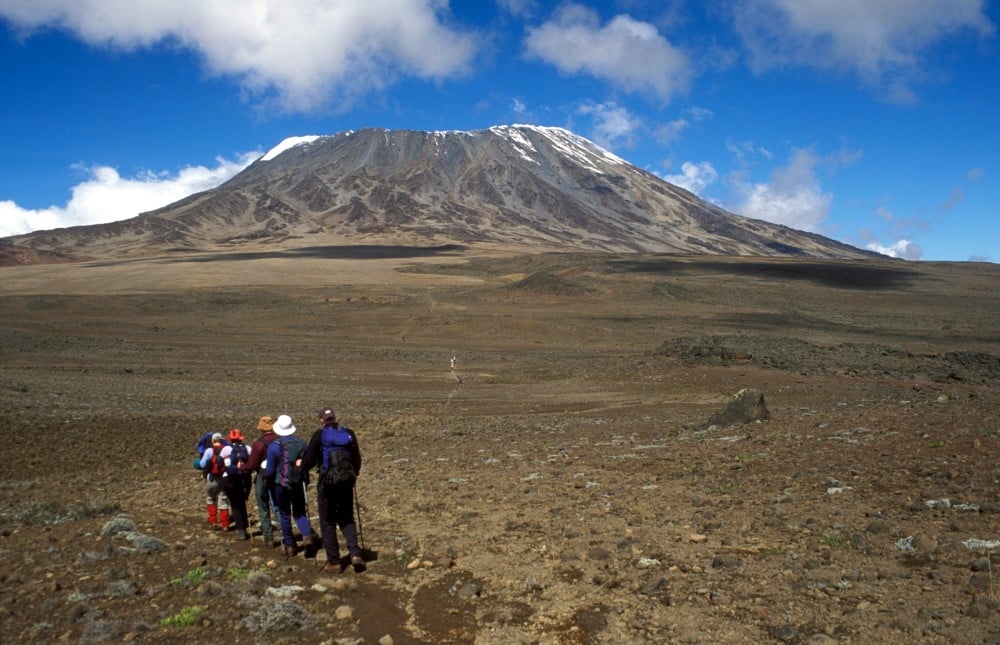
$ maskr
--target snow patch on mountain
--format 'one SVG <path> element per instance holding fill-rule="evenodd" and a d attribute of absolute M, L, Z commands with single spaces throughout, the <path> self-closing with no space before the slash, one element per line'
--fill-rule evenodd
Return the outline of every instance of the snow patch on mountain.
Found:
<path fill-rule="evenodd" d="M 311 143 L 318 139 L 323 138 L 323 135 L 305 135 L 286 138 L 260 158 L 259 161 L 268 161 L 273 159 L 285 151 L 294 147 Z"/>

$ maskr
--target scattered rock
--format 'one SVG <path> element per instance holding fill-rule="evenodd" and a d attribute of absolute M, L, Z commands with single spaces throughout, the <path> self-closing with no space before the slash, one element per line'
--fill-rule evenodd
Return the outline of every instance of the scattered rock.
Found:
<path fill-rule="evenodd" d="M 765 403 L 763 393 L 759 390 L 752 388 L 744 388 L 735 394 L 723 408 L 711 415 L 705 426 L 725 427 L 734 425 L 751 423 L 770 419 L 770 413 Z"/>

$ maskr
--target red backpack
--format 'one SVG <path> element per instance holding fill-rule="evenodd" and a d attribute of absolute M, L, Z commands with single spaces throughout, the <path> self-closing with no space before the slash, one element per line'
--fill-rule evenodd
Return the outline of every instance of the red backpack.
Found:
<path fill-rule="evenodd" d="M 221 451 L 226 446 L 221 446 L 217 449 L 213 444 L 212 451 L 212 455 L 206 469 L 207 472 L 220 480 L 226 470 L 224 460 L 221 455 Z"/>

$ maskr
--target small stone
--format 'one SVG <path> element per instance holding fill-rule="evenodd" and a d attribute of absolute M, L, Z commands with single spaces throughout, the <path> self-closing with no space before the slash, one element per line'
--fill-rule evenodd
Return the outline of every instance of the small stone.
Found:
<path fill-rule="evenodd" d="M 798 636 L 798 630 L 796 626 L 792 625 L 784 625 L 775 629 L 774 634 L 774 639 L 781 641 L 790 641 L 795 640 Z"/>
<path fill-rule="evenodd" d="M 971 570 L 979 572 L 984 571 L 991 571 L 991 564 L 989 558 L 978 558 L 974 560 L 971 566 Z"/>
<path fill-rule="evenodd" d="M 693 533 L 688 536 L 688 541 L 692 543 L 703 543 L 707 541 L 707 535 L 697 533 Z"/>
<path fill-rule="evenodd" d="M 379 645 L 394 645 L 394 641 L 391 635 L 387 634 L 383 636 L 378 641 Z"/>
<path fill-rule="evenodd" d="M 347 605 L 340 605 L 335 611 L 335 618 L 338 620 L 345 620 L 350 619 L 353 615 L 353 610 L 351 606 Z"/>
<path fill-rule="evenodd" d="M 915 535 L 912 544 L 912 545 L 915 550 L 922 553 L 932 553 L 936 551 L 938 547 L 938 541 L 932 536 L 922 533 Z"/>
<path fill-rule="evenodd" d="M 809 639 L 806 640 L 807 645 L 837 645 L 838 641 L 826 634 L 813 634 Z"/>
<path fill-rule="evenodd" d="M 421 558 L 416 558 L 409 563 L 408 563 L 406 568 L 411 571 L 416 569 L 421 566 Z"/>
<path fill-rule="evenodd" d="M 742 559 L 732 555 L 721 554 L 715 556 L 712 561 L 712 569 L 721 569 L 736 568 L 742 565 Z"/>

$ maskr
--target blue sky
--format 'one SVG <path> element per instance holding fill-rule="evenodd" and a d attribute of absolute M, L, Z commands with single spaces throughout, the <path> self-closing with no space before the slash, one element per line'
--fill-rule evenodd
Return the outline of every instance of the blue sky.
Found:
<path fill-rule="evenodd" d="M 981 0 L 644 0 L 549 2 L 533 0 L 174 0 L 0 0 L 0 142 L 0 235 L 127 218 L 219 184 L 287 137 L 333 133 L 367 127 L 430 130 L 471 130 L 516 123 L 565 127 L 735 213 L 773 221 L 907 259 L 1000 261 L 1000 40 L 998 3 Z"/>

